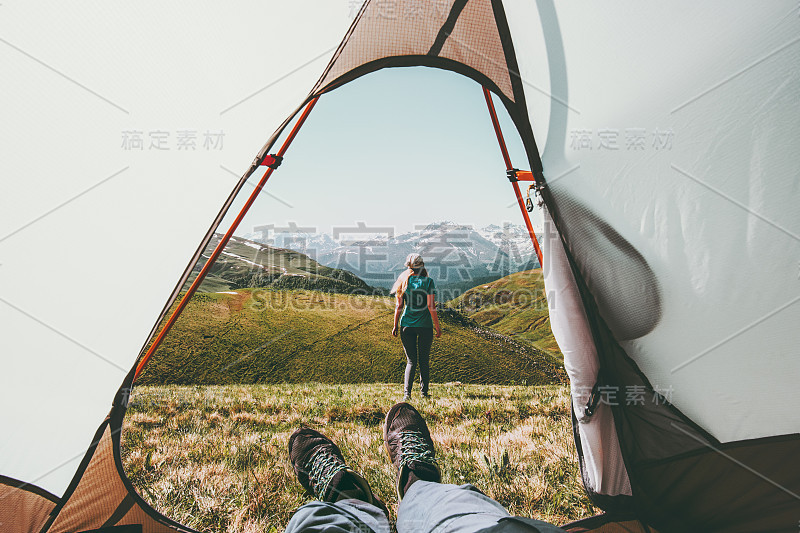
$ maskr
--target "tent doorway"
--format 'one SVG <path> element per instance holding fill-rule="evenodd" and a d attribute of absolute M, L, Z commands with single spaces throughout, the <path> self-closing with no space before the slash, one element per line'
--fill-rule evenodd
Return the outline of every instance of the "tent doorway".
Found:
<path fill-rule="evenodd" d="M 208 522 L 192 522 L 192 516 L 203 515 L 203 520 L 235 520 L 236 511 L 253 521 L 257 515 L 285 517 L 301 498 L 283 466 L 282 440 L 300 423 L 321 425 L 342 434 L 359 458 L 382 478 L 389 479 L 371 445 L 384 411 L 400 397 L 404 359 L 400 342 L 389 336 L 393 301 L 382 296 L 271 287 L 222 287 L 210 284 L 196 295 L 143 372 L 130 402 L 123 435 L 123 461 L 134 486 L 155 508 L 201 530 Z M 249 249 L 250 275 L 265 258 L 252 244 L 261 243 L 264 225 L 275 247 L 293 247 L 321 261 L 317 241 L 299 244 L 276 231 L 274 227 L 312 228 L 321 217 L 334 219 L 330 232 L 347 233 L 356 251 L 365 247 L 354 234 L 364 221 L 361 241 L 379 241 L 378 231 L 388 229 L 393 237 L 422 232 L 438 223 L 456 245 L 430 272 L 442 288 L 439 300 L 445 306 L 466 292 L 462 287 L 486 284 L 515 271 L 494 271 L 494 279 L 462 277 L 461 270 L 479 260 L 492 267 L 498 257 L 459 256 L 459 247 L 474 248 L 487 244 L 479 230 L 493 223 L 514 222 L 517 236 L 527 237 L 480 86 L 465 78 L 435 69 L 403 68 L 375 73 L 321 97 L 270 182 L 240 226 L 222 261 Z M 592 513 L 581 492 L 569 421 L 569 398 L 557 360 L 539 361 L 550 373 L 533 370 L 536 348 L 520 354 L 526 341 L 505 340 L 487 327 L 478 334 L 453 319 L 443 317 L 445 336 L 433 346 L 432 365 L 435 398 L 426 406 L 457 464 L 453 482 L 470 476 L 523 505 L 517 512 L 563 522 Z M 515 294 L 523 300 L 497 302 L 508 307 L 522 304 L 547 315 L 539 273 L 519 274 Z M 233 492 L 248 500 L 225 516 L 186 507 L 207 498 L 219 509 Z M 511 157 L 522 161 L 524 150 L 504 109 L 497 109 Z M 329 267 L 347 267 L 378 289 L 385 273 L 346 259 Z M 526 255 L 506 268 L 536 266 L 535 252 L 531 244 L 524 251 L 499 249 L 494 253 Z M 354 105 L 366 94 L 380 94 L 375 103 L 394 102 L 394 109 Z M 531 475 L 541 476 L 542 484 L 527 484 L 514 480 Z M 547 485 L 544 479 L 567 475 L 570 482 Z M 542 510 L 534 509 L 545 496 L 556 503 Z M 372 242 L 369 254 L 391 253 Z M 493 356 L 503 360 L 499 371 L 490 364 Z M 235 215 L 229 214 L 219 227 L 226 228 Z M 401 271 L 393 264 L 388 283 Z M 441 255 L 441 240 L 429 252 Z M 232 214 L 244 200 L 237 198 L 232 205 Z M 289 260 L 279 251 L 272 261 Z M 264 374 L 272 370 L 280 386 Z M 219 270 L 210 270 L 219 283 Z M 316 360 L 322 370 L 309 367 Z M 309 239 L 307 228 L 299 238 Z"/>

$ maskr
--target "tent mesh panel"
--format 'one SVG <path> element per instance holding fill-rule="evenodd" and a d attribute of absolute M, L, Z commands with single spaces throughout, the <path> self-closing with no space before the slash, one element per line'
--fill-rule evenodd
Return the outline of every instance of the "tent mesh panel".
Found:
<path fill-rule="evenodd" d="M 119 428 L 112 430 L 112 424 L 107 424 L 86 468 L 78 484 L 46 533 L 63 533 L 96 529 L 106 527 L 137 524 L 142 526 L 142 533 L 172 533 L 191 530 L 171 526 L 156 519 L 157 513 L 151 509 L 145 509 L 140 503 L 140 498 L 129 490 L 123 481 L 120 466 L 114 457 L 119 448 Z"/>
<path fill-rule="evenodd" d="M 50 497 L 33 490 L 31 486 L 0 476 L 0 529 L 5 533 L 37 533 L 44 524 L 56 504 L 56 497 Z"/>
<path fill-rule="evenodd" d="M 337 51 L 313 92 L 317 93 L 351 71 L 363 65 L 386 58 L 409 56 L 436 56 L 454 61 L 470 67 L 491 79 L 509 100 L 514 101 L 514 94 L 504 49 L 495 18 L 492 3 L 488 0 L 433 2 L 424 4 L 411 0 L 403 0 L 395 2 L 368 2 L 341 47 Z"/>

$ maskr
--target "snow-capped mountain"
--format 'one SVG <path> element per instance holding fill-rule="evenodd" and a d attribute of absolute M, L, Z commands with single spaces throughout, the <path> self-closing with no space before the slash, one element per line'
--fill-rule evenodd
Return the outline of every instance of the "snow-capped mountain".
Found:
<path fill-rule="evenodd" d="M 534 247 L 526 228 L 524 226 L 506 223 L 502 226 L 494 224 L 475 230 L 482 236 L 493 243 L 500 248 L 508 251 L 510 255 L 518 254 L 522 257 L 531 257 L 534 253 Z M 537 234 L 537 238 L 541 237 Z"/>
<path fill-rule="evenodd" d="M 332 234 L 314 232 L 296 225 L 286 227 L 260 226 L 257 232 L 246 235 L 249 239 L 277 247 L 291 249 L 305 254 L 323 265 L 349 270 L 373 286 L 390 287 L 396 277 L 403 269 L 406 256 L 413 251 L 423 256 L 430 275 L 435 279 L 439 292 L 445 291 L 439 299 L 452 297 L 475 285 L 538 265 L 527 231 L 523 226 L 508 224 L 503 226 L 493 225 L 482 228 L 442 221 L 419 227 L 411 232 L 395 235 L 393 229 L 368 226 L 362 223 L 349 228 L 336 228 Z"/>

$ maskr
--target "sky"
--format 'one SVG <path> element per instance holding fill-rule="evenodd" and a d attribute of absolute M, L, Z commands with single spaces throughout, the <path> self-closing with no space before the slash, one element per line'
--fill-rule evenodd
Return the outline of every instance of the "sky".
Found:
<path fill-rule="evenodd" d="M 481 227 L 505 223 L 524 224 L 511 187 L 505 176 L 505 167 L 480 86 L 463 76 L 433 68 L 414 67 L 385 69 L 365 76 L 322 96 L 287 153 L 283 164 L 272 176 L 260 198 L 243 221 L 236 234 L 244 235 L 263 225 L 286 227 L 293 223 L 316 232 L 326 232 L 363 223 L 368 227 L 393 227 L 397 234 L 411 231 L 417 226 L 444 220 Z M 494 99 L 514 166 L 527 169 L 527 159 L 517 131 L 499 100 Z M 541 228 L 541 214 L 534 213 L 534 227 Z M 234 215 L 233 208 L 222 227 L 226 228 Z M 250 194 L 251 186 L 242 190 Z"/>

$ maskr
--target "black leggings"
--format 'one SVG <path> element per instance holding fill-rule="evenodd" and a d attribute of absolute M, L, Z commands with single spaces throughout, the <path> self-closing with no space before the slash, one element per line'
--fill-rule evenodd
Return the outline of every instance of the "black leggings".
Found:
<path fill-rule="evenodd" d="M 422 394 L 427 394 L 429 389 L 429 357 L 433 339 L 433 329 L 428 327 L 401 327 L 400 336 L 407 359 L 407 365 L 405 370 L 404 385 L 404 391 L 405 395 L 410 396 L 412 389 L 417 364 L 419 364 L 419 370 Z"/>

